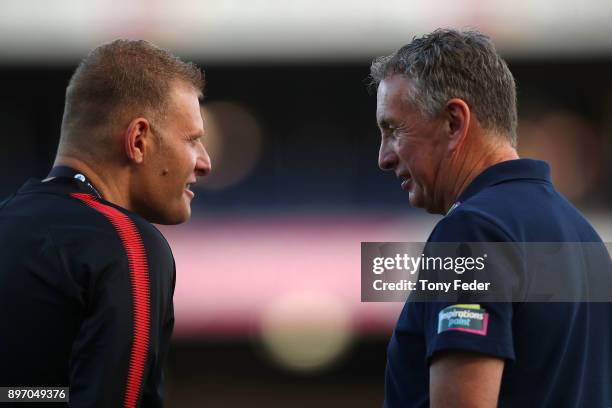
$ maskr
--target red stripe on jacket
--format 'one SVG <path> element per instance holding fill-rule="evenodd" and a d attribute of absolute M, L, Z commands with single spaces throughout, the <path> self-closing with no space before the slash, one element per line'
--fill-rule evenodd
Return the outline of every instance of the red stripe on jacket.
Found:
<path fill-rule="evenodd" d="M 110 206 L 103 204 L 91 195 L 82 193 L 74 193 L 70 195 L 80 200 L 106 217 L 111 223 L 117 232 L 127 255 L 132 292 L 134 321 L 133 326 L 133 341 L 130 356 L 124 404 L 124 408 L 131 408 L 136 407 L 139 397 L 139 392 L 142 386 L 148 351 L 150 330 L 150 295 L 148 266 L 143 243 L 139 233 L 131 219 L 120 211 Z"/>

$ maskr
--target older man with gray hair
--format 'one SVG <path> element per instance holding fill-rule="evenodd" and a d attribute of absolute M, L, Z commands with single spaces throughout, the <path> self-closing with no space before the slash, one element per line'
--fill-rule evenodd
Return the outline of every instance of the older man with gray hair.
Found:
<path fill-rule="evenodd" d="M 481 33 L 441 29 L 416 39 L 391 55 L 375 59 L 371 67 L 371 76 L 377 88 L 377 120 L 381 133 L 379 166 L 396 174 L 412 205 L 444 216 L 431 233 L 428 242 L 601 242 L 600 237 L 578 211 L 555 190 L 550 180 L 550 167 L 544 162 L 519 158 L 515 149 L 517 121 L 515 81 L 507 65 L 499 55 L 490 39 Z M 409 299 L 401 313 L 388 348 L 385 394 L 385 407 L 485 407 L 502 406 L 607 407 L 612 405 L 611 303 L 534 303 L 482 302 L 478 304 L 454 304 L 450 302 L 417 302 Z M 450 310 L 480 314 L 486 323 L 476 331 L 466 318 L 454 326 L 440 324 Z"/>

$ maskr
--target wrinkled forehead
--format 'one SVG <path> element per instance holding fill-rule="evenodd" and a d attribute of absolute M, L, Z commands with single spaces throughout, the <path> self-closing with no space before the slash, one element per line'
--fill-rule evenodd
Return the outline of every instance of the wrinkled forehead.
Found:
<path fill-rule="evenodd" d="M 404 77 L 400 75 L 393 75 L 381 80 L 377 89 L 377 119 L 381 120 L 388 115 L 403 108 L 405 102 L 408 101 L 408 80 Z"/>
<path fill-rule="evenodd" d="M 409 79 L 400 74 L 394 74 L 381 80 L 377 89 L 377 98 L 378 102 L 388 102 L 389 100 L 402 99 L 408 96 L 409 86 Z"/>

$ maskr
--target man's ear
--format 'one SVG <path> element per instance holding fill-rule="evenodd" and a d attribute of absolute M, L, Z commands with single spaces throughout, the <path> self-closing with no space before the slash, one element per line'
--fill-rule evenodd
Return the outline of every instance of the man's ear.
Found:
<path fill-rule="evenodd" d="M 469 129 L 471 118 L 471 112 L 469 107 L 466 102 L 458 98 L 453 98 L 447 102 L 445 109 L 448 127 L 447 129 L 449 138 L 449 150 L 452 151 L 456 150 L 464 141 Z"/>
<path fill-rule="evenodd" d="M 149 141 L 148 139 L 151 134 L 151 126 L 147 119 L 140 117 L 132 120 L 127 127 L 124 135 L 126 155 L 130 161 L 139 164 L 143 162 L 145 153 L 145 146 Z"/>

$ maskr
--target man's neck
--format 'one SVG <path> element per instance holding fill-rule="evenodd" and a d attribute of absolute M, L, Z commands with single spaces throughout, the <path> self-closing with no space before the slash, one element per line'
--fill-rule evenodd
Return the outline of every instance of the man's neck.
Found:
<path fill-rule="evenodd" d="M 88 164 L 84 161 L 74 157 L 61 155 L 55 158 L 54 166 L 68 166 L 80 172 L 92 183 L 95 188 L 105 200 L 124 208 L 129 209 L 129 201 L 127 192 L 120 188 L 121 185 L 127 185 L 127 183 L 123 183 L 120 176 L 112 171 L 101 169 Z"/>
<path fill-rule="evenodd" d="M 519 157 L 515 149 L 507 143 L 500 146 L 488 147 L 484 146 L 480 149 L 474 149 L 467 153 L 460 153 L 455 157 L 462 157 L 461 161 L 456 161 L 453 166 L 455 175 L 452 179 L 444 199 L 444 214 L 446 214 L 470 183 L 485 170 L 494 165 L 505 161 L 519 159 Z"/>

